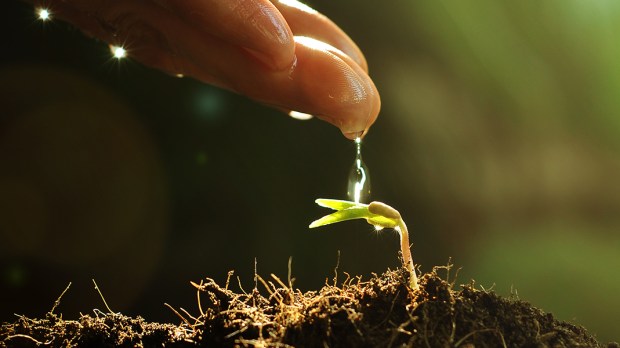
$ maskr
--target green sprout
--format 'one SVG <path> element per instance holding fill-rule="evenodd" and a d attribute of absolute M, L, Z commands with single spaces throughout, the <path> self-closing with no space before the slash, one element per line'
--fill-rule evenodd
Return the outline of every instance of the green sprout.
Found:
<path fill-rule="evenodd" d="M 418 281 L 411 254 L 409 243 L 409 234 L 406 225 L 398 211 L 390 206 L 381 202 L 374 201 L 368 204 L 358 203 L 350 201 L 327 199 L 317 199 L 316 203 L 320 206 L 336 210 L 335 212 L 312 222 L 308 228 L 313 228 L 344 221 L 356 219 L 364 219 L 370 224 L 379 230 L 385 228 L 391 228 L 395 230 L 399 233 L 403 265 L 410 273 L 410 287 L 414 290 L 419 289 Z"/>

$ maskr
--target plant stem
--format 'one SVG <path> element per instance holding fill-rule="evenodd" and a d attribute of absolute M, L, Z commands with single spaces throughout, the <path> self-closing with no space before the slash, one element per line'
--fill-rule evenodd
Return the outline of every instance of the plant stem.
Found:
<path fill-rule="evenodd" d="M 403 261 L 403 265 L 410 273 L 410 286 L 413 290 L 417 290 L 419 288 L 418 281 L 414 266 L 410 249 L 409 235 L 407 227 L 403 219 L 401 217 L 397 227 L 400 237 L 401 250 Z"/>

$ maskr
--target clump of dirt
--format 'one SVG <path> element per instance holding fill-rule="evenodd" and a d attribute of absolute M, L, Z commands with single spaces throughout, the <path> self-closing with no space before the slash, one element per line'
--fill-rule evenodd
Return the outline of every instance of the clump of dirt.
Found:
<path fill-rule="evenodd" d="M 35 347 L 39 346 L 50 347 L 113 347 L 117 346 L 128 347 L 144 346 L 149 347 L 167 345 L 181 341 L 187 335 L 186 328 L 171 324 L 148 323 L 142 318 L 132 318 L 119 314 L 106 314 L 98 312 L 96 316 L 84 315 L 77 320 L 65 320 L 55 314 L 48 313 L 44 319 L 31 319 L 21 316 L 15 323 L 2 325 L 0 332 L 0 347 Z"/>
<path fill-rule="evenodd" d="M 195 317 L 183 311 L 179 316 L 184 319 L 180 325 L 149 323 L 141 318 L 130 318 L 120 314 L 95 312 L 95 316 L 83 316 L 78 320 L 64 320 L 51 312 L 43 319 L 29 319 L 21 316 L 15 323 L 3 324 L 0 333 L 0 347 L 69 346 L 92 347 L 137 346 L 279 347 L 609 347 L 619 347 L 615 342 L 603 346 L 583 328 L 561 321 L 521 300 L 502 298 L 492 292 L 475 289 L 473 285 L 463 285 L 458 291 L 449 283 L 438 276 L 437 269 L 420 277 L 420 290 L 413 291 L 407 287 L 407 272 L 403 270 L 389 271 L 365 281 L 359 277 L 349 278 L 340 283 L 326 284 L 321 290 L 303 293 L 272 275 L 273 280 L 265 280 L 258 276 L 256 283 L 267 290 L 261 295 L 257 286 L 250 292 L 236 293 L 210 279 L 195 285 L 199 295 L 199 313 Z"/>

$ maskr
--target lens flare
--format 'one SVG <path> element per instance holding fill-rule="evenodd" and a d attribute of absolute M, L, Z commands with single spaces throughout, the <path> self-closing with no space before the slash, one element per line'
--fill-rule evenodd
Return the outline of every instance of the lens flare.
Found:
<path fill-rule="evenodd" d="M 127 56 L 127 52 L 126 51 L 123 47 L 119 46 L 110 45 L 110 49 L 114 58 L 119 59 L 119 60 L 126 57 Z"/>
<path fill-rule="evenodd" d="M 41 21 L 47 21 L 51 19 L 51 13 L 48 9 L 44 8 L 37 8 L 36 12 L 38 17 Z"/>

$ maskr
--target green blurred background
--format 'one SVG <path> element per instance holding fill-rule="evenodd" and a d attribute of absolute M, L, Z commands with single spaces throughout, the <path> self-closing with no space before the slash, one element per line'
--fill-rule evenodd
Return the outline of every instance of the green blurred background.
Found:
<path fill-rule="evenodd" d="M 69 319 L 103 306 L 89 279 L 95 278 L 113 310 L 154 320 L 177 321 L 163 302 L 197 313 L 194 292 L 188 281 L 211 277 L 222 283 L 233 268 L 246 289 L 253 287 L 254 259 L 260 275 L 286 277 L 288 257 L 292 257 L 295 285 L 304 290 L 316 289 L 332 276 L 340 252 L 340 271 L 367 276 L 398 266 L 398 241 L 393 232 L 376 233 L 362 221 L 308 231 L 307 223 L 327 212 L 313 204 L 316 197 L 345 198 L 347 173 L 353 161 L 354 147 L 336 128 L 317 120 L 299 122 L 244 98 L 194 81 L 167 76 L 130 61 L 111 60 L 106 44 L 88 38 L 62 22 L 37 23 L 31 7 L 16 1 L 3 4 L 3 54 L 0 59 L 0 258 L 1 320 L 14 320 L 13 313 L 42 317 L 70 280 L 73 284 L 58 310 Z M 319 0 L 307 2 L 337 22 L 363 49 L 382 97 L 383 111 L 366 139 L 363 152 L 372 177 L 373 197 L 398 208 L 411 228 L 414 259 L 424 272 L 451 259 L 460 270 L 458 283 L 476 282 L 503 295 L 513 293 L 561 319 L 584 325 L 602 341 L 619 340 L 617 318 L 620 308 L 620 46 L 620 1 L 396 1 L 388 3 Z"/>

